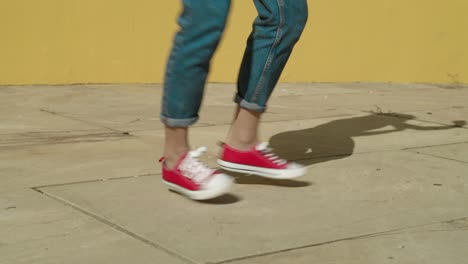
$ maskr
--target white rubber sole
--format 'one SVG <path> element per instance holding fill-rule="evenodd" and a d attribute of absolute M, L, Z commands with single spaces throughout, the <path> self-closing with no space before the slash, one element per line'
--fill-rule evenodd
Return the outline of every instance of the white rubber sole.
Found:
<path fill-rule="evenodd" d="M 193 191 L 186 189 L 177 185 L 164 180 L 162 180 L 165 185 L 170 189 L 187 197 L 193 200 L 207 200 L 215 198 L 227 193 L 230 189 L 232 185 L 232 181 L 228 184 L 223 185 L 216 188 L 212 188 L 207 190 L 203 190 Z"/>
<path fill-rule="evenodd" d="M 305 167 L 301 167 L 288 169 L 271 169 L 252 166 L 228 162 L 218 159 L 217 162 L 220 167 L 225 170 L 230 171 L 244 173 L 249 174 L 253 174 L 273 179 L 291 179 L 299 177 L 305 175 L 306 171 Z"/>

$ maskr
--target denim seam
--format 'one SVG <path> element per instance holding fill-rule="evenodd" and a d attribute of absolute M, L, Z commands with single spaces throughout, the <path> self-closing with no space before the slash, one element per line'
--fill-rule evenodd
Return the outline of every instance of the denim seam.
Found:
<path fill-rule="evenodd" d="M 279 9 L 280 23 L 277 30 L 275 40 L 270 49 L 270 51 L 268 57 L 266 61 L 261 75 L 255 91 L 252 97 L 252 102 L 256 102 L 258 97 L 260 93 L 265 80 L 266 71 L 268 70 L 273 60 L 274 56 L 273 52 L 277 47 L 282 37 L 284 22 L 285 24 L 284 15 L 284 0 L 277 0 L 278 7 Z"/>
<path fill-rule="evenodd" d="M 185 41 L 184 34 L 185 27 L 181 25 L 180 26 L 180 30 L 176 35 L 174 42 L 174 47 L 173 49 L 174 57 L 170 58 L 169 64 L 166 71 L 166 78 L 175 74 L 173 69 L 175 62 L 180 55 L 180 47 L 184 45 Z M 163 99 L 163 113 L 166 117 L 170 115 L 169 111 L 168 92 L 166 92 L 167 84 L 168 83 L 165 83 L 163 91 L 164 94 Z M 192 19 L 192 15 L 189 10 L 184 10 L 181 12 L 188 12 L 187 20 L 191 20 Z M 177 35 L 181 36 L 180 37 L 180 40 L 177 44 L 176 41 Z M 185 5 L 184 8 L 186 8 Z M 183 15 L 182 13 L 181 16 Z"/>

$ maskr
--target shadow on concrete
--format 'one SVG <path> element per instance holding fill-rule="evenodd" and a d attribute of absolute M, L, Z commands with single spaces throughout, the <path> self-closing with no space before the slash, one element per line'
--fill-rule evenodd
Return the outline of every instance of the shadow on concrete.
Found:
<path fill-rule="evenodd" d="M 225 171 L 220 169 L 234 178 L 234 182 L 237 184 L 243 184 L 262 185 L 266 185 L 282 187 L 291 188 L 297 188 L 310 186 L 315 184 L 313 182 L 297 180 L 279 180 L 271 179 L 260 176 L 255 175 L 229 171 Z"/>
<path fill-rule="evenodd" d="M 372 114 L 365 116 L 356 117 L 336 120 L 311 128 L 280 133 L 271 137 L 270 141 L 270 145 L 278 155 L 285 159 L 298 162 L 304 165 L 309 165 L 322 162 L 344 158 L 353 154 L 355 146 L 354 137 L 378 135 L 402 131 L 407 129 L 411 129 L 421 131 L 444 130 L 462 126 L 467 123 L 464 121 L 453 121 L 453 125 L 423 126 L 409 124 L 406 122 L 415 118 L 411 115 L 395 113 L 387 114 Z"/>
<path fill-rule="evenodd" d="M 266 185 L 283 187 L 294 188 L 305 187 L 310 186 L 314 184 L 313 182 L 297 180 L 285 180 L 281 179 L 277 180 L 251 174 L 247 174 L 223 170 L 223 169 L 219 168 L 220 171 L 222 171 L 231 176 L 234 177 L 235 181 L 233 181 L 237 184 L 260 185 Z"/>
<path fill-rule="evenodd" d="M 248 175 L 240 173 L 226 172 L 231 176 L 235 177 L 235 183 L 239 184 L 262 185 L 266 185 L 283 187 L 294 188 L 305 187 L 313 185 L 315 183 L 311 182 L 298 180 L 278 180 L 266 178 L 260 176 L 252 175 L 248 174 Z"/>
<path fill-rule="evenodd" d="M 242 200 L 239 196 L 228 193 L 223 195 L 212 199 L 206 200 L 193 200 L 196 202 L 203 204 L 216 204 L 220 205 L 227 204 L 233 204 L 238 202 Z M 183 195 L 173 190 L 169 190 L 169 192 L 171 192 L 177 195 L 179 195 L 183 196 Z"/>
<path fill-rule="evenodd" d="M 242 200 L 239 196 L 231 194 L 224 194 L 224 195 L 217 197 L 213 199 L 198 201 L 199 203 L 210 204 L 220 204 L 218 205 L 233 204 L 238 202 L 241 200 Z"/>

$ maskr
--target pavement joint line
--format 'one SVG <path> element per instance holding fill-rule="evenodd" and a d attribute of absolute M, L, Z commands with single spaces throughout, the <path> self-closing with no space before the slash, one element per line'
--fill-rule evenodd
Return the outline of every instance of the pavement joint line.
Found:
<path fill-rule="evenodd" d="M 404 113 L 419 112 L 436 111 L 442 110 L 455 109 L 457 109 L 452 106 L 448 107 L 445 107 L 433 108 L 429 110 L 427 109 L 412 110 L 399 112 L 394 112 L 397 113 Z M 349 109 L 353 109 L 359 111 L 367 111 L 365 110 L 353 108 L 347 108 Z M 389 114 L 393 113 L 390 110 L 389 109 Z M 381 113 L 384 114 L 386 113 Z"/>
<path fill-rule="evenodd" d="M 404 148 L 401 150 L 406 150 L 421 149 L 435 147 L 445 146 L 454 145 L 463 144 L 468 143 L 468 141 L 460 141 L 462 142 L 449 143 L 439 144 L 423 146 L 419 147 L 414 147 Z"/>
<path fill-rule="evenodd" d="M 126 132 L 114 131 L 116 132 L 98 133 L 92 133 L 80 135 L 80 137 L 92 136 L 107 135 L 111 133 L 117 133 L 121 136 L 112 138 L 110 135 L 109 139 L 83 139 L 74 141 L 62 142 L 64 141 L 47 142 L 47 138 L 48 139 L 58 138 L 53 136 L 49 137 L 40 138 L 30 138 L 29 141 L 25 140 L 24 144 L 21 144 L 21 139 L 19 142 L 20 144 L 16 144 L 2 145 L 7 143 L 0 144 L 0 150 L 2 149 L 17 148 L 35 146 L 57 145 L 64 144 L 83 143 L 96 142 L 109 142 L 129 139 L 130 138 L 137 138 L 137 137 Z M 46 142 L 39 142 L 35 143 L 32 141 L 42 139 Z"/>
<path fill-rule="evenodd" d="M 40 192 L 40 189 L 45 188 L 64 186 L 90 183 L 110 181 L 118 180 L 122 180 L 136 178 L 145 177 L 158 176 L 162 173 L 147 173 L 149 174 L 144 174 L 133 176 L 125 176 L 108 178 L 96 179 L 80 181 L 60 183 L 42 185 L 30 187 L 29 188 L 33 189 Z M 395 151 L 401 151 L 399 150 L 383 150 L 381 151 L 372 151 L 364 152 L 350 153 L 335 155 L 330 155 L 317 157 L 306 159 L 294 159 L 290 160 L 292 161 L 318 160 L 326 158 L 335 157 L 341 157 L 346 156 L 366 154 L 373 153 L 390 152 Z"/>
<path fill-rule="evenodd" d="M 193 264 L 197 264 L 198 262 L 169 249 L 161 245 L 127 229 L 100 216 L 92 212 L 80 207 L 80 206 L 62 198 L 51 193 L 47 192 L 43 190 L 33 188 L 33 190 L 74 209 L 108 226 L 137 240 L 154 248 L 162 251 L 187 263 Z"/>
<path fill-rule="evenodd" d="M 289 248 L 273 251 L 256 254 L 234 258 L 229 259 L 216 262 L 208 262 L 211 264 L 220 264 L 231 263 L 244 260 L 262 257 L 274 255 L 304 249 L 317 247 L 341 242 L 361 239 L 372 238 L 381 236 L 386 235 L 393 235 L 397 234 L 402 231 L 417 228 L 456 221 L 461 220 L 466 220 L 468 217 L 459 218 L 430 223 L 406 227 L 383 231 L 366 234 L 348 237 L 316 243 L 310 244 Z"/>
<path fill-rule="evenodd" d="M 449 158 L 441 156 L 425 153 L 409 150 L 407 151 L 413 153 L 420 155 L 423 155 L 437 158 L 447 160 L 453 161 L 461 163 L 468 164 L 468 162 L 460 160 Z"/>
<path fill-rule="evenodd" d="M 129 138 L 118 138 L 120 139 L 104 140 L 85 140 L 70 142 L 60 142 L 52 143 L 32 144 L 23 144 L 13 145 L 1 146 L 0 144 L 0 151 L 3 150 L 16 148 L 20 148 L 36 146 L 58 145 L 65 144 L 85 143 L 98 142 L 109 142 L 123 140 Z"/>
<path fill-rule="evenodd" d="M 463 126 L 451 125 L 443 123 L 415 118 L 411 119 L 400 117 L 397 112 L 393 113 L 392 112 L 386 113 L 377 113 L 373 111 L 363 110 L 359 110 L 357 109 L 347 108 L 351 110 L 356 110 L 362 112 L 371 114 L 376 115 L 384 116 L 388 117 L 392 117 L 407 120 L 413 120 L 425 123 L 431 124 L 435 124 L 443 126 L 449 126 L 455 128 L 468 129 L 468 127 Z M 407 111 L 403 112 L 401 112 L 402 114 L 407 113 L 409 112 Z M 420 110 L 423 111 L 425 110 Z"/>
<path fill-rule="evenodd" d="M 147 173 L 149 174 L 144 174 L 133 176 L 128 176 L 114 177 L 110 178 L 96 179 L 80 181 L 72 182 L 60 183 L 43 185 L 30 187 L 30 188 L 35 190 L 38 191 L 43 188 L 57 187 L 62 186 L 66 186 L 78 184 L 101 182 L 117 180 L 130 179 L 135 178 L 146 177 L 157 176 L 161 174 L 162 173 Z"/>
<path fill-rule="evenodd" d="M 40 189 L 45 188 L 64 186 L 90 183 L 110 181 L 118 180 L 122 180 L 136 178 L 145 177 L 158 176 L 162 173 L 147 173 L 149 174 L 144 174 L 133 176 L 126 176 L 107 178 L 87 180 L 82 181 L 70 182 L 50 184 L 28 187 L 37 191 L 40 191 Z M 376 153 L 391 152 L 404 150 L 406 149 L 394 150 L 390 150 L 372 151 L 362 152 L 348 153 L 336 155 L 330 155 L 317 157 L 306 159 L 293 159 L 290 161 L 298 161 L 317 160 L 334 157 L 344 157 L 354 155 L 360 155 Z"/>
<path fill-rule="evenodd" d="M 7 135 L 26 134 L 39 134 L 58 133 L 64 133 L 83 132 L 94 132 L 92 131 L 100 132 L 100 131 L 102 132 L 101 128 L 100 128 L 93 129 L 87 129 L 67 130 L 49 131 L 32 131 L 20 132 L 16 133 L 14 132 L 0 133 L 0 136 Z"/>
<path fill-rule="evenodd" d="M 69 119 L 85 123 L 91 125 L 110 130 L 115 132 L 128 133 L 127 131 L 122 131 L 104 126 L 90 121 L 83 120 L 79 118 L 74 117 L 63 114 L 57 112 L 44 109 L 41 108 L 40 111 L 43 112 Z"/>

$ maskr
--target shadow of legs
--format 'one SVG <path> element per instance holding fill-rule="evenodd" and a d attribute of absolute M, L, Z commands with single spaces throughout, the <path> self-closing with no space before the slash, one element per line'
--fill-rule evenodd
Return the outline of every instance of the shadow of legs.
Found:
<path fill-rule="evenodd" d="M 271 179 L 260 176 L 249 174 L 245 174 L 226 171 L 224 172 L 235 178 L 235 184 L 261 185 L 265 185 L 285 187 L 295 188 L 300 187 L 305 187 L 313 185 L 315 183 L 311 182 L 298 180 L 285 180 Z"/>

